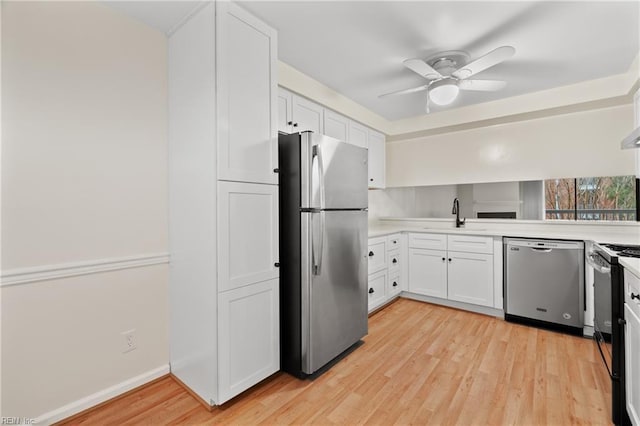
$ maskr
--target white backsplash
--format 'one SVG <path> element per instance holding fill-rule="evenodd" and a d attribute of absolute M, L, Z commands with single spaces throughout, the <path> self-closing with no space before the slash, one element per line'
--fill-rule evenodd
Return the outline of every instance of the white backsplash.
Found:
<path fill-rule="evenodd" d="M 390 188 L 383 190 L 369 190 L 369 215 L 370 219 L 382 217 L 430 217 L 445 218 L 451 216 L 452 203 L 454 198 L 457 197 L 457 185 L 447 185 L 443 186 L 421 187 Z"/>
<path fill-rule="evenodd" d="M 528 182 L 512 182 L 430 186 L 391 188 L 369 191 L 369 220 L 386 217 L 411 218 L 452 218 L 452 204 L 455 197 L 459 198 L 460 204 L 460 217 L 475 218 L 478 212 L 495 211 L 493 212 L 515 211 L 518 219 L 535 220 L 543 220 L 543 190 L 542 181 L 532 181 Z"/>

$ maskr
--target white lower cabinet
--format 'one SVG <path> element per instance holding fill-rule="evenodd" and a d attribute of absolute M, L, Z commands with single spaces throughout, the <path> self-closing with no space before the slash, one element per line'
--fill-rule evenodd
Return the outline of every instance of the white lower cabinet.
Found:
<path fill-rule="evenodd" d="M 475 253 L 449 252 L 447 260 L 448 266 L 448 283 L 447 298 L 451 300 L 485 306 L 493 306 L 493 291 L 494 287 L 493 280 L 493 255 Z"/>
<path fill-rule="evenodd" d="M 625 269 L 625 293 L 624 316 L 626 323 L 624 327 L 625 339 L 625 383 L 627 412 L 633 425 L 640 426 L 640 300 L 637 295 L 640 295 L 640 279 Z"/>
<path fill-rule="evenodd" d="M 408 282 L 408 291 L 417 294 L 487 307 L 495 307 L 495 301 L 494 294 L 496 286 L 496 279 L 501 279 L 501 275 L 496 278 L 494 271 L 494 244 L 493 237 L 416 233 L 409 236 Z M 451 251 L 452 247 L 460 251 Z"/>
<path fill-rule="evenodd" d="M 228 400 L 279 370 L 279 279 L 270 280 L 220 293 L 218 297 L 218 331 L 219 387 L 218 392 L 220 404 Z"/>
<path fill-rule="evenodd" d="M 430 296 L 443 298 L 447 298 L 447 275 L 446 252 L 442 251 L 426 249 L 409 248 L 409 291 L 415 293 Z"/>
<path fill-rule="evenodd" d="M 396 234 L 389 236 L 375 237 L 369 239 L 369 264 L 368 268 L 369 272 L 368 281 L 368 310 L 371 312 L 389 301 L 400 294 L 402 287 L 403 266 L 401 244 L 402 238 L 400 234 Z"/>
<path fill-rule="evenodd" d="M 374 309 L 380 305 L 385 301 L 386 297 L 386 289 L 388 278 L 388 274 L 387 270 L 383 270 L 370 275 L 369 274 L 368 285 L 368 302 L 369 310 Z"/>
<path fill-rule="evenodd" d="M 373 238 L 369 239 L 368 246 L 368 273 L 370 274 L 378 271 L 382 269 L 386 269 L 387 265 L 387 241 L 386 237 L 381 237 L 377 238 Z"/>
<path fill-rule="evenodd" d="M 396 272 L 395 274 L 389 276 L 387 288 L 387 295 L 393 297 L 401 293 L 402 288 L 402 284 L 400 272 Z"/>

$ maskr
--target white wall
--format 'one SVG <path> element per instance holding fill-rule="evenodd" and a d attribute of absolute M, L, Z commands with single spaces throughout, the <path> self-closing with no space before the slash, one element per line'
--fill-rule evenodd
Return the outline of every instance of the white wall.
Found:
<path fill-rule="evenodd" d="M 167 142 L 166 39 L 163 35 L 96 2 L 2 2 L 2 276 L 2 416 L 38 416 L 168 363 L 167 265 L 161 256 L 167 252 Z M 122 330 L 137 329 L 138 350 L 122 354 Z M 51 280 L 63 265 L 62 276 L 81 271 L 83 262 L 99 265 L 85 268 L 88 274 Z M 152 255 L 157 257 L 149 266 L 129 267 Z M 107 269 L 119 264 L 120 270 L 94 273 L 96 269 Z M 24 278 L 26 283 L 11 285 L 15 278 Z M 35 274 L 45 278 L 30 283 Z"/>
<path fill-rule="evenodd" d="M 588 176 L 627 175 L 635 173 L 634 152 L 620 150 L 620 141 L 633 129 L 633 109 L 631 105 L 620 106 L 515 122 L 413 139 L 388 142 L 386 147 L 387 157 L 387 186 L 394 187 L 509 181 Z"/>

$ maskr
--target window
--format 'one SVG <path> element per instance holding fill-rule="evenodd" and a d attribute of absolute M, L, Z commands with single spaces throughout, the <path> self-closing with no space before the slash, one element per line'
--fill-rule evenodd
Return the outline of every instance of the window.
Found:
<path fill-rule="evenodd" d="M 631 221 L 636 220 L 636 180 L 634 176 L 615 176 L 613 177 L 594 177 L 567 179 L 557 179 L 545 180 L 545 219 Z"/>

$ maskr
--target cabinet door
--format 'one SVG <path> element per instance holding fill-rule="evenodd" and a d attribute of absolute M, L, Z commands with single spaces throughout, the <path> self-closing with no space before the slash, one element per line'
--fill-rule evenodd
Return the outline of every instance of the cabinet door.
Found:
<path fill-rule="evenodd" d="M 233 289 L 278 277 L 279 271 L 275 264 L 278 260 L 278 187 L 273 185 L 253 184 L 219 181 L 218 186 L 218 290 L 223 291 Z"/>
<path fill-rule="evenodd" d="M 278 131 L 286 133 L 292 133 L 292 93 L 280 87 L 278 89 L 277 107 L 278 105 L 278 118 L 277 125 Z"/>
<path fill-rule="evenodd" d="M 388 274 L 387 270 L 383 270 L 376 273 L 369 275 L 368 280 L 368 308 L 369 312 L 382 304 L 386 299 L 386 290 L 388 278 Z"/>
<path fill-rule="evenodd" d="M 218 2 L 216 18 L 216 52 L 218 179 L 248 182 L 277 184 L 278 179 L 274 171 L 277 167 L 277 84 L 276 77 L 277 43 L 275 31 L 232 2 Z"/>
<path fill-rule="evenodd" d="M 401 274 L 398 273 L 394 274 L 390 274 L 388 282 L 387 293 L 388 297 L 392 297 L 400 293 L 401 291 L 401 286 L 402 288 L 400 275 Z"/>
<path fill-rule="evenodd" d="M 368 147 L 368 129 L 364 126 L 356 122 L 349 120 L 348 138 L 348 142 L 354 145 L 366 148 Z"/>
<path fill-rule="evenodd" d="M 629 304 L 625 302 L 624 309 L 624 316 L 626 321 L 625 328 L 625 363 L 626 397 L 627 411 L 633 425 L 640 425 L 640 317 L 631 309 Z"/>
<path fill-rule="evenodd" d="M 400 274 L 400 267 L 402 262 L 401 257 L 400 250 L 394 250 L 392 251 L 388 251 L 387 256 L 387 264 L 390 274 Z"/>
<path fill-rule="evenodd" d="M 452 300 L 485 306 L 493 307 L 493 256 L 488 254 L 448 252 L 448 298 Z"/>
<path fill-rule="evenodd" d="M 387 268 L 387 259 L 386 255 L 387 249 L 387 242 L 386 237 L 380 237 L 378 238 L 373 238 L 369 239 L 368 244 L 368 274 Z"/>
<path fill-rule="evenodd" d="M 311 131 L 318 134 L 324 134 L 323 118 L 324 110 L 322 106 L 294 94 L 293 97 L 292 113 L 293 125 L 293 131 L 296 132 Z"/>
<path fill-rule="evenodd" d="M 385 188 L 386 183 L 385 170 L 385 136 L 381 133 L 369 130 L 368 142 L 369 154 L 369 188 Z"/>
<path fill-rule="evenodd" d="M 219 294 L 218 327 L 219 384 L 218 388 L 219 404 L 225 402 L 279 370 L 279 279 L 274 279 L 249 286 L 225 292 Z"/>
<path fill-rule="evenodd" d="M 326 135 L 346 142 L 348 139 L 349 119 L 339 114 L 325 108 L 324 113 L 324 134 Z"/>
<path fill-rule="evenodd" d="M 446 252 L 435 250 L 419 249 L 409 248 L 409 291 L 414 293 L 443 298 L 447 298 L 447 273 Z"/>

